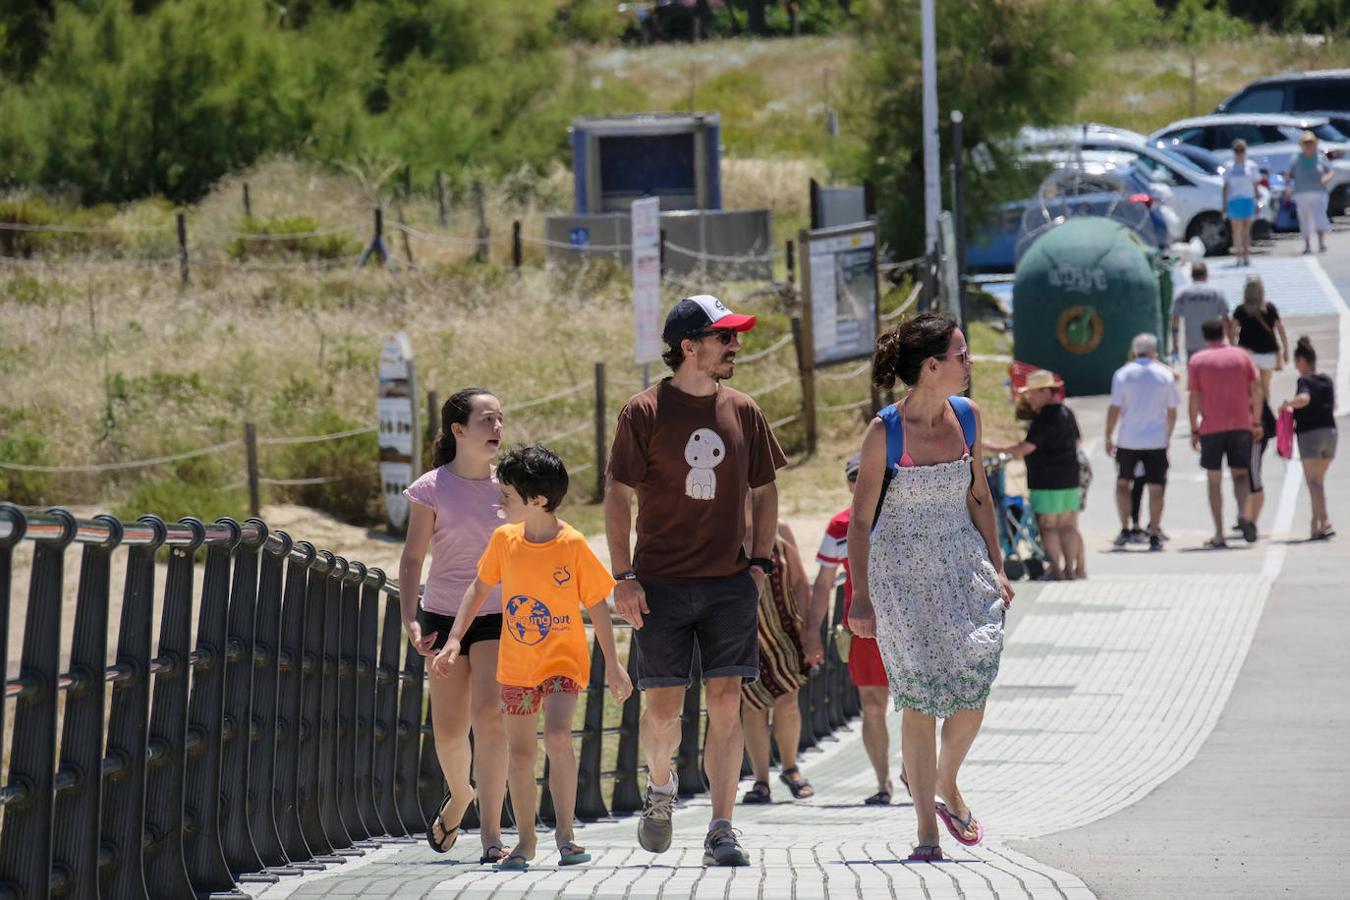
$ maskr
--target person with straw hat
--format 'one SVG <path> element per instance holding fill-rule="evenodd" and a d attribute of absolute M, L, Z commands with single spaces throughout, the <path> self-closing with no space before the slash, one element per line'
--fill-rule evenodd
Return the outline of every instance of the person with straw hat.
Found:
<path fill-rule="evenodd" d="M 1327 252 L 1326 235 L 1330 228 L 1327 212 L 1328 199 L 1326 189 L 1333 176 L 1331 167 L 1318 151 L 1318 139 L 1312 131 L 1305 130 L 1299 139 L 1300 153 L 1293 158 L 1290 168 L 1286 173 L 1286 196 L 1292 194 L 1295 202 L 1301 235 L 1305 243 L 1303 253 L 1310 254 L 1312 235 L 1316 232 L 1321 253 Z"/>
<path fill-rule="evenodd" d="M 1054 373 L 1044 369 L 1032 371 L 1018 392 L 1034 413 L 1025 438 L 1021 442 L 1004 447 L 990 447 L 992 451 L 1005 453 L 1025 461 L 1031 502 L 1045 549 L 1048 568 L 1044 576 L 1045 580 L 1072 580 L 1084 575 L 1078 564 L 1083 541 L 1078 526 L 1078 515 L 1081 509 L 1080 474 L 1077 452 L 1081 436 L 1075 416 L 1062 402 L 1059 395 L 1062 385 Z"/>

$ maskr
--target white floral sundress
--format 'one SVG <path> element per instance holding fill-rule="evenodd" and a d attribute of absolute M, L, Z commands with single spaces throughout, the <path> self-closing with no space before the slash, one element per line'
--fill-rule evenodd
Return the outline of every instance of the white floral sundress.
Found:
<path fill-rule="evenodd" d="M 998 670 L 1003 645 L 1004 613 L 998 576 L 990 561 L 985 541 L 971 519 L 965 502 L 972 474 L 969 455 L 959 460 L 931 465 L 896 467 L 869 542 L 868 580 L 875 613 L 876 636 L 896 708 L 908 708 L 939 718 L 984 705 Z"/>

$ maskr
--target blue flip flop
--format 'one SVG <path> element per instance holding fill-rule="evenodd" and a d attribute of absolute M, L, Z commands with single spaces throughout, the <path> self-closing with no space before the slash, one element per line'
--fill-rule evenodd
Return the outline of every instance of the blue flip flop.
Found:
<path fill-rule="evenodd" d="M 493 871 L 527 871 L 529 868 L 529 860 L 523 856 L 512 852 L 493 865 Z"/>
<path fill-rule="evenodd" d="M 559 847 L 560 861 L 560 866 L 568 866 L 582 864 L 591 861 L 592 857 L 582 846 L 572 841 L 568 841 Z"/>

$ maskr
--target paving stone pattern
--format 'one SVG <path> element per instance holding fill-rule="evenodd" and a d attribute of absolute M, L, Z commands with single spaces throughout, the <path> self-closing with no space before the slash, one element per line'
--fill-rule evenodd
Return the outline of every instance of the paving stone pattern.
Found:
<path fill-rule="evenodd" d="M 262 897 L 580 898 L 642 900 L 691 897 L 730 900 L 789 897 L 1056 898 L 1072 900 L 1094 896 L 1080 880 L 1008 849 L 1004 842 L 1060 831 L 1111 815 L 1147 793 L 1192 759 L 1224 706 L 1270 591 L 1270 578 L 1249 575 L 1190 575 L 1163 579 L 1123 576 L 1048 585 L 1010 613 L 1011 636 L 980 737 L 963 771 L 963 791 L 987 827 L 986 845 L 966 850 L 947 838 L 943 847 L 953 861 L 941 864 L 905 864 L 914 836 L 914 819 L 908 803 L 881 808 L 860 805 L 875 787 L 856 725 L 801 761 L 818 792 L 813 800 L 791 803 L 785 787 L 776 782 L 774 805 L 737 808 L 736 822 L 753 863 L 744 869 L 705 869 L 701 864 L 703 830 L 710 811 L 706 798 L 695 798 L 677 809 L 675 846 L 655 856 L 636 848 L 634 818 L 587 825 L 576 836 L 596 857 L 586 866 L 560 869 L 550 835 L 541 834 L 541 854 L 527 873 L 497 873 L 477 864 L 478 836 L 468 832 L 446 858 L 420 844 L 390 844 L 328 871 L 285 880 L 261 893 Z M 891 714 L 893 748 L 898 736 L 898 716 Z"/>

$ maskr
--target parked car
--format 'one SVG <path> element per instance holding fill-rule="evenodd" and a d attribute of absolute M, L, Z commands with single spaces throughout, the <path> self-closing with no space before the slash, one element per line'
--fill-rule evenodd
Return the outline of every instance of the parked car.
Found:
<path fill-rule="evenodd" d="M 1273 173 L 1262 166 L 1262 179 L 1258 186 L 1258 212 L 1253 231 L 1254 240 L 1267 240 L 1274 231 L 1290 230 L 1282 201 L 1284 186 L 1284 173 Z M 1228 163 L 1212 152 L 1200 147 L 1175 140 L 1158 140 L 1154 145 L 1171 153 L 1183 156 L 1209 174 L 1221 177 L 1226 170 Z M 1297 224 L 1295 220 L 1291 230 L 1297 230 Z"/>
<path fill-rule="evenodd" d="M 1329 210 L 1332 215 L 1342 215 L 1350 201 L 1350 139 L 1324 117 L 1253 113 L 1213 115 L 1180 120 L 1150 135 L 1150 141 L 1177 141 L 1208 149 L 1226 161 L 1232 160 L 1232 143 L 1239 138 L 1247 143 L 1248 157 L 1270 171 L 1283 173 L 1288 170 L 1299 151 L 1298 142 L 1303 130 L 1312 131 L 1319 139 L 1320 147 L 1333 170 L 1333 178 L 1329 186 L 1330 199 Z"/>
<path fill-rule="evenodd" d="M 1022 146 L 1039 151 L 1070 155 L 1091 154 L 1100 159 L 1107 159 L 1119 165 L 1134 164 L 1153 182 L 1168 188 L 1167 203 L 1176 214 L 1180 227 L 1172 236 L 1173 241 L 1188 241 L 1193 238 L 1200 238 L 1207 256 L 1227 252 L 1230 241 L 1222 200 L 1222 177 L 1189 160 L 1185 155 L 1159 146 L 1142 134 L 1095 124 L 1090 125 L 1048 129 L 1023 129 L 1017 140 Z M 1260 218 L 1274 217 L 1268 210 L 1269 197 L 1258 196 L 1258 214 Z"/>
<path fill-rule="evenodd" d="M 966 248 L 966 268 L 972 272 L 1011 272 L 1031 240 L 1047 227 L 1071 217 L 1093 215 L 1115 218 L 1131 227 L 1146 245 L 1164 250 L 1169 246 L 1169 229 L 1167 208 L 1157 188 L 1132 166 L 1113 166 L 1089 160 L 1081 166 L 1060 165 L 1051 170 L 1032 198 L 1003 204 L 990 221 L 977 228 Z M 1032 159 L 1028 162 L 1050 162 L 1055 166 L 1054 160 Z"/>
<path fill-rule="evenodd" d="M 1215 109 L 1214 113 L 1281 113 L 1326 116 L 1340 132 L 1350 134 L 1350 69 L 1338 69 L 1286 74 L 1256 80 L 1222 102 Z"/>

